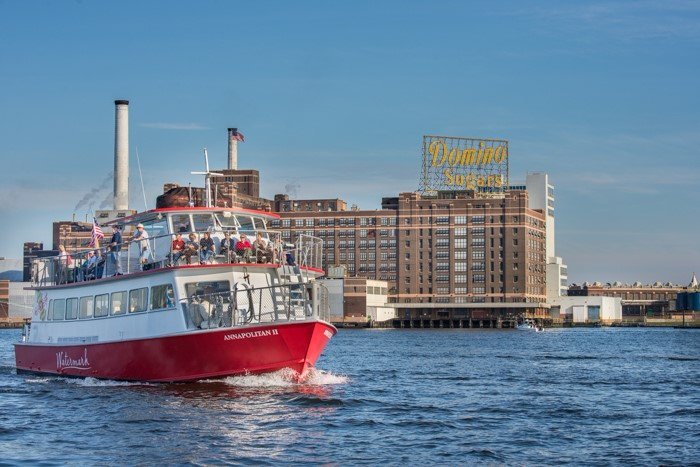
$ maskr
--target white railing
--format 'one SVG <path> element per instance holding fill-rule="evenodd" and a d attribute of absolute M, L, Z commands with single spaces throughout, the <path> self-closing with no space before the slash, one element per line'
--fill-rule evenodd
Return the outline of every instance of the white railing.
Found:
<path fill-rule="evenodd" d="M 281 242 L 280 231 L 256 230 L 250 232 L 253 239 L 256 233 L 261 233 L 267 242 L 267 247 L 258 249 L 224 251 L 220 248 L 224 233 L 220 231 L 211 232 L 214 243 L 213 253 L 205 258 L 200 256 L 201 248 L 188 252 L 187 247 L 189 233 L 182 233 L 182 239 L 186 244 L 186 251 L 173 251 L 172 244 L 176 234 L 167 234 L 150 237 L 144 240 L 134 239 L 123 243 L 114 248 L 104 247 L 80 251 L 66 255 L 34 260 L 32 279 L 33 284 L 41 286 L 67 284 L 109 277 L 119 274 L 127 275 L 142 271 L 184 264 L 197 264 L 201 262 L 212 264 L 245 263 L 263 263 L 321 269 L 323 240 L 307 235 L 301 235 L 296 244 L 286 244 Z M 204 232 L 195 232 L 198 246 Z"/>
<path fill-rule="evenodd" d="M 211 293 L 196 293 L 180 301 L 184 315 L 190 329 L 206 329 L 318 319 L 329 322 L 330 310 L 328 304 L 328 290 L 319 283 L 284 284 L 266 287 L 254 287 L 242 282 L 237 282 L 230 291 Z"/>

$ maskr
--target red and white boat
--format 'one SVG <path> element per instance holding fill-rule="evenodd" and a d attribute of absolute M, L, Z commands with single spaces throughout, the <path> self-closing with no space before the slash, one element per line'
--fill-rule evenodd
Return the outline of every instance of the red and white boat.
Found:
<path fill-rule="evenodd" d="M 141 223 L 149 235 L 148 241 L 126 241 L 115 257 L 103 252 L 103 258 L 83 267 L 88 252 L 36 261 L 34 273 L 35 306 L 30 326 L 26 325 L 21 342 L 15 345 L 17 371 L 120 380 L 159 382 L 188 381 L 241 374 L 270 372 L 290 367 L 303 379 L 336 331 L 329 321 L 327 290 L 313 279 L 321 275 L 321 239 L 302 235 L 285 252 L 277 241 L 278 234 L 267 230 L 267 221 L 278 216 L 265 212 L 209 207 L 186 207 L 150 210 L 115 222 L 123 227 L 127 236 Z M 233 235 L 262 233 L 265 239 L 276 244 L 274 258 L 266 258 L 266 263 L 244 262 L 235 254 L 218 254 L 201 264 L 197 256 L 191 265 L 170 252 L 175 233 L 194 234 L 199 238 L 208 231 L 217 251 L 226 231 Z M 123 273 L 116 275 L 116 257 Z"/>

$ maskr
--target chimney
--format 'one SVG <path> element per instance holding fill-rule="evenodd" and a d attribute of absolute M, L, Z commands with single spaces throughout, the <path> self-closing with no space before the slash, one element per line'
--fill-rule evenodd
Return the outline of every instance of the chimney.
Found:
<path fill-rule="evenodd" d="M 228 169 L 237 170 L 237 148 L 238 138 L 234 137 L 238 134 L 237 128 L 228 128 Z"/>
<path fill-rule="evenodd" d="M 128 111 L 129 100 L 115 100 L 115 139 L 114 162 L 114 210 L 127 210 L 129 198 L 128 188 L 129 168 L 129 149 L 128 144 L 129 140 Z"/>

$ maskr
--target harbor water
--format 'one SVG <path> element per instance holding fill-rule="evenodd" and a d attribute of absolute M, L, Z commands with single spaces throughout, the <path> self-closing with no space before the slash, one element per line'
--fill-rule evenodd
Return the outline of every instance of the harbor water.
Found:
<path fill-rule="evenodd" d="M 549 329 L 542 333 L 501 330 L 342 330 L 331 340 L 309 381 L 298 385 L 285 372 L 187 384 L 141 384 L 15 374 L 12 343 L 19 339 L 19 330 L 0 330 L 0 462 L 60 464 L 268 464 L 287 463 L 388 464 L 395 465 L 476 463 L 489 464 L 700 464 L 700 333 L 695 330 L 632 328 L 598 328 L 594 329 Z"/>

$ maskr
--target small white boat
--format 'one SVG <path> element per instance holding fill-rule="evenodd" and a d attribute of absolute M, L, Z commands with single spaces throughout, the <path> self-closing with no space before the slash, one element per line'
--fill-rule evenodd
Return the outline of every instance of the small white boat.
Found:
<path fill-rule="evenodd" d="M 527 320 L 518 324 L 516 327 L 517 330 L 524 331 L 538 331 L 538 329 L 536 325 L 531 321 Z"/>

